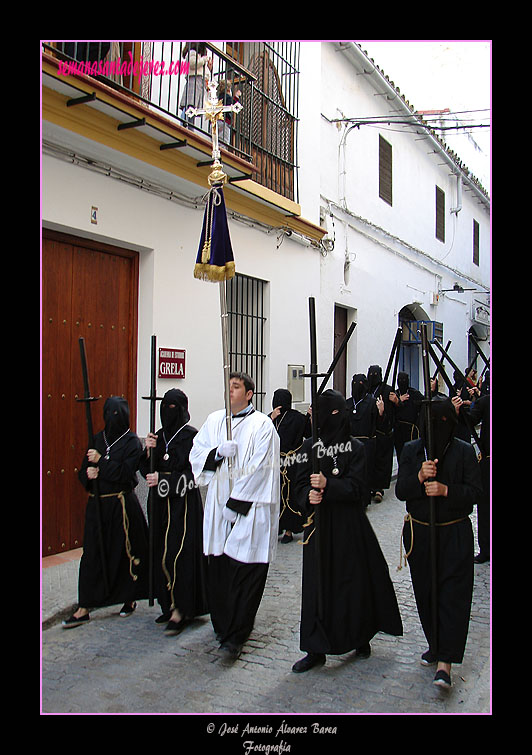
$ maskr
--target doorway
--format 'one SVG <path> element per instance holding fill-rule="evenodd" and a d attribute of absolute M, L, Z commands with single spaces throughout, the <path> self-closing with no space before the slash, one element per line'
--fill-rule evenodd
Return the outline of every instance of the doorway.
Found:
<path fill-rule="evenodd" d="M 43 231 L 42 250 L 42 437 L 42 507 L 41 512 L 43 557 L 82 546 L 85 509 L 87 494 L 78 479 L 77 473 L 87 447 L 86 405 L 75 400 L 84 396 L 79 343 L 79 337 L 85 338 L 90 389 L 100 400 L 91 402 L 94 433 L 103 428 L 103 403 L 109 395 L 122 395 L 129 401 L 132 431 L 136 426 L 137 315 L 138 285 L 138 253 L 50 231 Z"/>

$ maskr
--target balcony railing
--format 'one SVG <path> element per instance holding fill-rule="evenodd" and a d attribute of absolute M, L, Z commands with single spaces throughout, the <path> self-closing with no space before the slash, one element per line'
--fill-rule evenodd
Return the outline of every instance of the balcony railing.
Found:
<path fill-rule="evenodd" d="M 206 42 L 54 42 L 43 43 L 44 49 L 60 59 L 61 72 L 88 74 L 177 120 L 182 125 L 210 138 L 210 123 L 204 117 L 186 118 L 185 111 L 189 105 L 201 108 L 205 100 L 207 82 L 214 79 L 217 83 L 218 98 L 226 104 L 238 99 L 244 107 L 238 114 L 232 113 L 219 123 L 219 139 L 222 147 L 255 166 L 254 180 L 287 198 L 298 201 L 297 173 L 297 130 L 299 42 L 221 42 L 219 46 Z"/>

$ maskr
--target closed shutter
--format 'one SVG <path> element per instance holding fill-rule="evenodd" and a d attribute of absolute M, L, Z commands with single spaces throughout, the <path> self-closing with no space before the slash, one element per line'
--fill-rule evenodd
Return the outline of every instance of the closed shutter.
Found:
<path fill-rule="evenodd" d="M 379 197 L 392 206 L 392 145 L 390 144 L 379 135 Z"/>
<path fill-rule="evenodd" d="M 445 240 L 445 194 L 437 185 L 436 187 L 436 238 L 444 243 Z"/>
<path fill-rule="evenodd" d="M 473 261 L 475 265 L 479 266 L 479 223 L 473 219 Z"/>

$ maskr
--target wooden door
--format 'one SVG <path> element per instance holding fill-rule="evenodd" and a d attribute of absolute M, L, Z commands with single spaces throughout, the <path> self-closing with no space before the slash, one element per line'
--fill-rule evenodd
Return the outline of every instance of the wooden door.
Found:
<path fill-rule="evenodd" d="M 334 346 L 333 355 L 336 354 L 346 335 L 348 330 L 347 321 L 347 309 L 335 305 L 334 316 Z M 347 359 L 346 348 L 343 352 L 333 372 L 333 388 L 341 393 L 346 398 L 346 381 Z"/>
<path fill-rule="evenodd" d="M 87 448 L 87 432 L 85 404 L 77 401 L 84 393 L 79 344 L 79 337 L 85 338 L 91 394 L 102 398 L 91 403 L 94 433 L 103 428 L 103 404 L 108 395 L 122 395 L 128 400 L 131 414 L 131 429 L 135 430 L 136 394 L 138 259 L 137 253 L 45 231 L 42 248 L 42 420 L 42 552 L 44 556 L 82 546 L 86 494 L 78 478 L 77 473 Z"/>

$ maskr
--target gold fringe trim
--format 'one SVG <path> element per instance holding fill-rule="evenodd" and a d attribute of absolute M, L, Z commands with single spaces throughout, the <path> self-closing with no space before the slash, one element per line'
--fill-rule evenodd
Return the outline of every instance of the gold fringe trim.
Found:
<path fill-rule="evenodd" d="M 205 281 L 218 282 L 231 279 L 235 276 L 235 263 L 231 261 L 222 266 L 217 266 L 206 263 L 196 263 L 194 270 L 194 277 Z"/>

